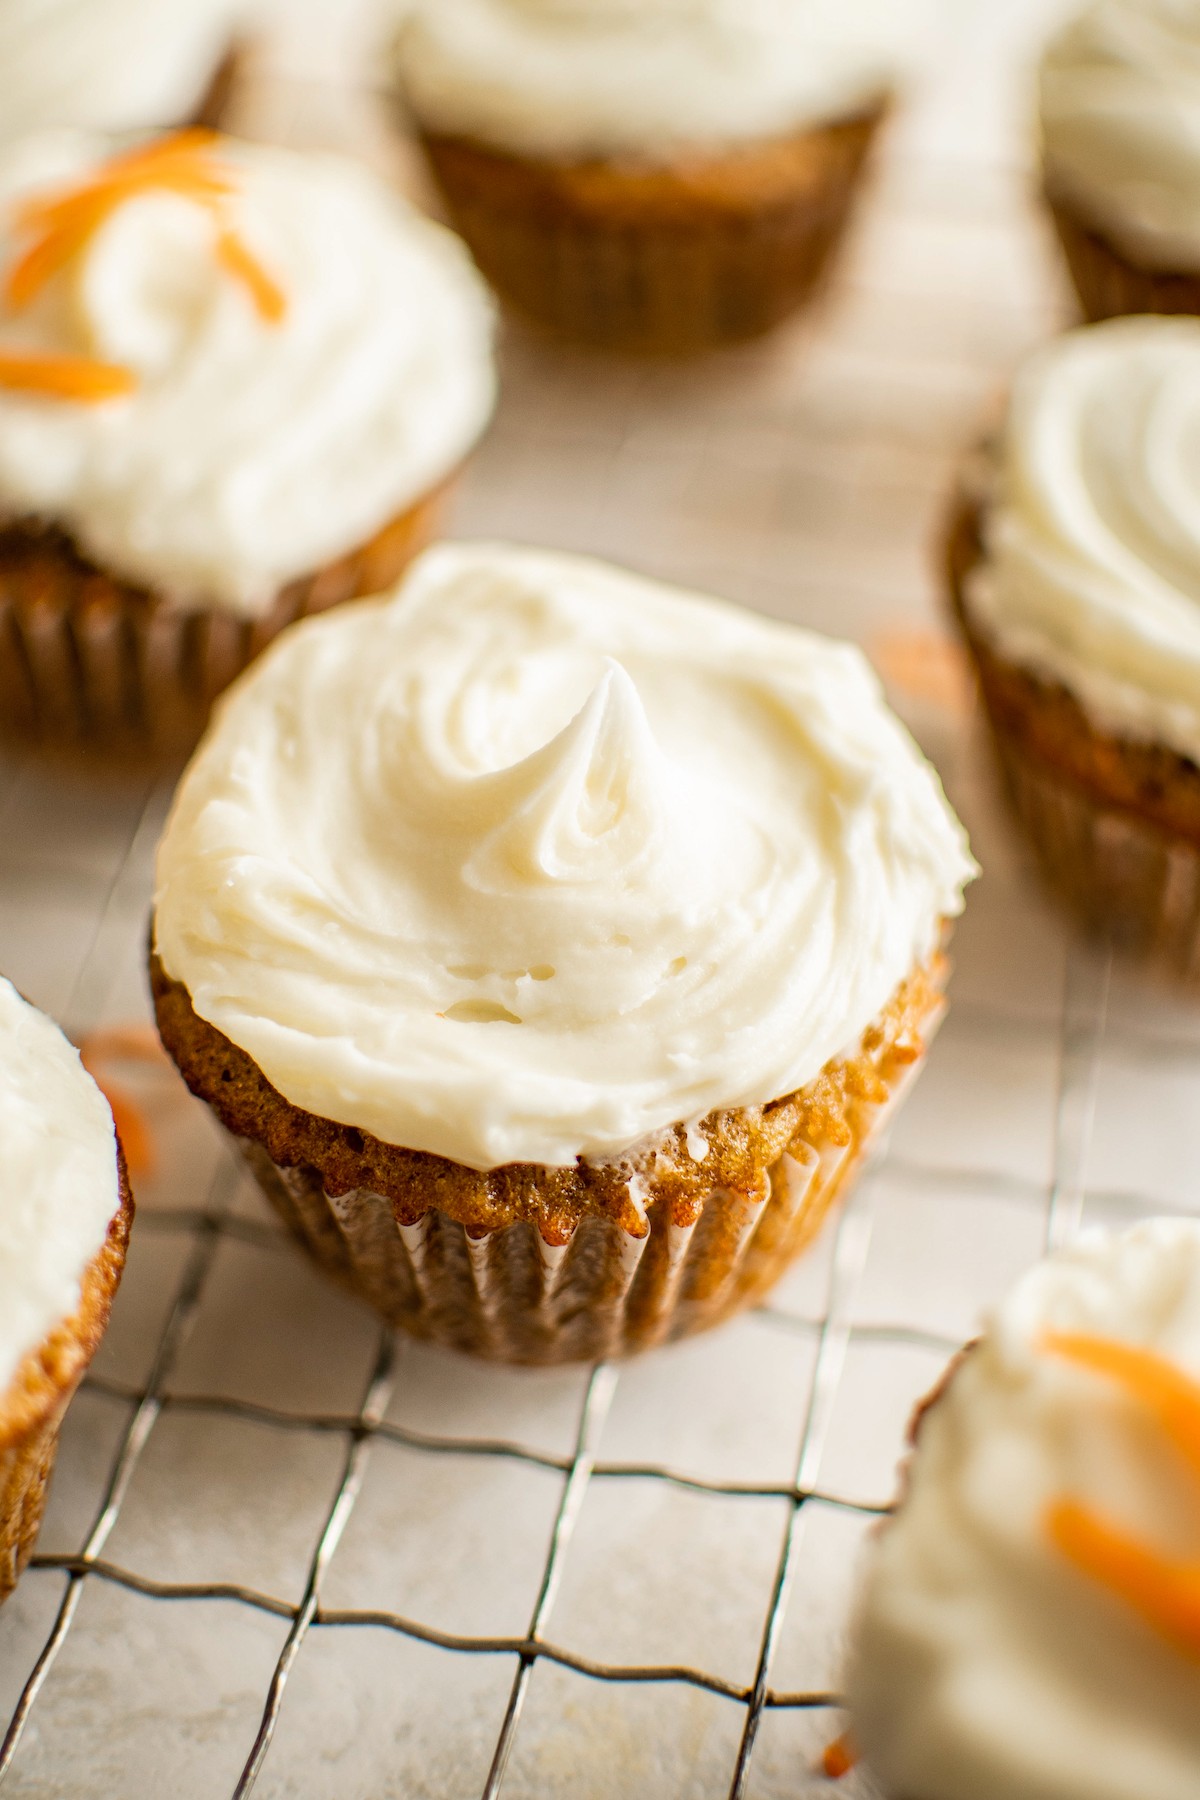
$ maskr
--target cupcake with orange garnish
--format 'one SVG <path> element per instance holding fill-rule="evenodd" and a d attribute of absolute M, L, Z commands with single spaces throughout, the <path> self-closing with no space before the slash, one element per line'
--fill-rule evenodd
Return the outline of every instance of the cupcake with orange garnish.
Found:
<path fill-rule="evenodd" d="M 114 156 L 96 140 L 59 135 L 24 140 L 0 161 L 0 717 L 6 727 L 46 737 L 168 745 L 194 738 L 215 695 L 279 630 L 295 618 L 389 583 L 432 532 L 442 498 L 487 421 L 494 399 L 491 302 L 464 249 L 365 170 L 341 159 L 283 151 L 189 132 Z"/>
<path fill-rule="evenodd" d="M 921 1414 L 901 1505 L 874 1544 L 858 1611 L 849 1684 L 853 1739 L 893 1800 L 1193 1800 L 1200 1758 L 1200 1223 L 1177 1219 L 1148 1221 L 1119 1237 L 1094 1232 L 1038 1267 L 1018 1284 Z"/>
<path fill-rule="evenodd" d="M 60 1030 L 0 977 L 0 1602 L 10 1593 L 30 1553 L 41 1519 L 63 1415 L 105 1331 L 114 1293 L 121 1278 L 133 1208 L 122 1154 L 107 1101 Z"/>
<path fill-rule="evenodd" d="M 0 137 L 7 141 L 41 130 L 66 128 L 119 132 L 159 131 L 191 124 L 217 125 L 224 113 L 246 52 L 241 27 L 247 0 L 4 0 L 0 8 Z"/>

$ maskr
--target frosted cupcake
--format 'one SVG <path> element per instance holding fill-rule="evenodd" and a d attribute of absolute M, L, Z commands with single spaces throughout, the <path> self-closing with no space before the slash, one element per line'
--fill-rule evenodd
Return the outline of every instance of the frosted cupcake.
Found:
<path fill-rule="evenodd" d="M 1040 106 L 1044 185 L 1083 310 L 1093 320 L 1140 312 L 1200 313 L 1200 9 L 1189 0 L 1096 0 L 1051 42 L 1040 71 Z"/>
<path fill-rule="evenodd" d="M 239 18 L 246 10 L 244 0 L 0 0 L 0 135 L 7 140 L 45 129 L 76 128 L 109 132 L 144 132 L 194 124 L 217 124 L 233 81 L 237 55 L 233 40 Z"/>
<path fill-rule="evenodd" d="M 974 471 L 951 536 L 950 571 L 956 604 L 972 652 L 1008 789 L 1047 874 L 1087 921 L 1131 947 L 1155 951 L 1186 976 L 1200 973 L 1200 618 L 1200 322 L 1143 317 L 1080 329 L 1042 349 L 1020 372 L 1000 440 Z"/>
<path fill-rule="evenodd" d="M 0 1601 L 7 1597 L 27 1559 L 40 1524 L 63 1415 L 102 1336 L 124 1261 L 133 1207 L 109 1106 L 60 1031 L 0 978 L 0 1428 Z"/>
<path fill-rule="evenodd" d="M 153 981 L 160 1032 L 188 1083 L 242 1144 L 269 1197 L 316 1258 L 398 1326 L 499 1359 L 542 1362 L 618 1354 L 702 1328 L 758 1297 L 807 1243 L 914 1069 L 942 1009 L 942 936 L 974 867 L 934 775 L 890 713 L 856 650 L 584 560 L 494 546 L 449 546 L 427 553 L 395 596 L 354 605 L 288 632 L 229 695 L 183 779 L 157 860 Z"/>
<path fill-rule="evenodd" d="M 922 1414 L 898 1512 L 877 1538 L 867 1569 L 853 1640 L 849 1687 L 853 1735 L 892 1800 L 1193 1800 L 1200 1766 L 1200 1590 L 1200 1225 L 1160 1219 L 1116 1238 L 1095 1234 L 1036 1269 L 1015 1288 Z"/>
<path fill-rule="evenodd" d="M 394 62 L 399 82 L 455 221 L 498 291 L 527 316 L 567 336 L 619 348 L 669 352 L 696 349 L 762 332 L 790 313 L 813 290 L 844 230 L 867 151 L 883 117 L 915 9 L 871 0 L 466 0 L 416 0 L 399 31 Z"/>
<path fill-rule="evenodd" d="M 0 223 L 0 715 L 7 726 L 53 738 L 193 740 L 214 695 L 291 619 L 389 583 L 432 532 L 444 493 L 487 421 L 494 399 L 491 303 L 462 246 L 362 168 L 345 161 L 185 133 L 114 157 L 95 139 L 57 134 L 27 140 L 0 159 Z"/>

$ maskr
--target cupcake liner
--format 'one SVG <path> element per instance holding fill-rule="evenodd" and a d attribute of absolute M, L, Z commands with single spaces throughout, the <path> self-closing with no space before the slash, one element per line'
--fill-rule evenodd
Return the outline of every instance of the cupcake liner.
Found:
<path fill-rule="evenodd" d="M 619 1357 L 708 1328 L 759 1299 L 810 1242 L 914 1075 L 923 1045 L 908 1039 L 903 1055 L 888 1049 L 873 1064 L 875 1100 L 852 1099 L 844 1113 L 845 1141 L 802 1135 L 763 1174 L 758 1192 L 713 1189 L 687 1224 L 677 1222 L 665 1200 L 650 1203 L 641 1236 L 606 1217 L 583 1217 L 563 1243 L 547 1244 L 536 1226 L 523 1220 L 477 1237 L 435 1206 L 413 1223 L 400 1222 L 389 1199 L 364 1187 L 331 1195 L 315 1167 L 278 1165 L 259 1142 L 243 1137 L 234 1139 L 266 1196 L 293 1235 L 325 1271 L 366 1300 L 391 1324 L 448 1347 L 507 1362 L 545 1364 Z M 928 1042 L 944 1010 L 940 998 L 920 1022 L 921 1037 Z"/>
<path fill-rule="evenodd" d="M 1065 203 L 1046 195 L 1070 274 L 1086 318 L 1092 322 L 1133 314 L 1200 314 L 1200 274 L 1160 271 L 1132 264 L 1109 239 L 1079 220 Z"/>
<path fill-rule="evenodd" d="M 21 1365 L 9 1394 L 0 1397 L 0 1604 L 9 1596 L 29 1559 L 42 1520 L 62 1424 L 70 1403 L 104 1333 L 114 1295 L 123 1270 L 133 1209 L 123 1158 L 119 1156 L 121 1205 L 109 1228 L 105 1244 L 84 1273 L 80 1310 L 62 1325 Z"/>
<path fill-rule="evenodd" d="M 378 535 L 350 554 L 283 589 L 267 616 L 249 621 L 219 611 L 179 612 L 151 593 L 111 577 L 85 561 L 65 534 L 15 525 L 0 534 L 0 726 L 6 734 L 45 741 L 173 751 L 189 747 L 202 730 L 214 699 L 286 626 L 304 616 L 389 586 L 433 536 L 450 484 L 444 485 L 392 520 Z"/>
<path fill-rule="evenodd" d="M 791 146 L 763 147 L 761 183 L 755 151 L 720 162 L 661 172 L 636 166 L 537 163 L 429 132 L 424 146 L 454 223 L 492 285 L 516 310 L 558 335 L 609 349 L 664 354 L 690 352 L 760 335 L 782 320 L 814 292 L 843 234 L 865 158 L 882 116 L 882 111 L 814 130 Z"/>

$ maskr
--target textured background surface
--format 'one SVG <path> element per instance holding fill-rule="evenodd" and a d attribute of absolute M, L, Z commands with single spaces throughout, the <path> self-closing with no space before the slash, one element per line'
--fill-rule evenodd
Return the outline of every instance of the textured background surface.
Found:
<path fill-rule="evenodd" d="M 1015 361 L 1068 314 L 1049 238 L 1031 201 L 1025 53 L 1047 18 L 1047 6 L 959 4 L 921 94 L 894 127 L 860 226 L 823 308 L 763 348 L 672 370 L 601 364 L 507 333 L 502 411 L 462 494 L 458 528 L 591 550 L 865 642 L 943 774 L 987 868 L 957 938 L 952 1014 L 888 1149 L 843 1219 L 762 1310 L 714 1336 L 614 1371 L 504 1372 L 380 1338 L 370 1317 L 320 1283 L 279 1235 L 174 1077 L 153 1062 L 110 1065 L 149 1112 L 158 1150 L 110 1336 L 70 1417 L 38 1564 L 0 1617 L 0 1730 L 26 1693 L 0 1788 L 4 1800 L 221 1800 L 237 1790 L 265 1713 L 276 1728 L 254 1791 L 273 1800 L 453 1800 L 500 1790 L 508 1800 L 707 1800 L 734 1792 L 770 1800 L 832 1792 L 812 1766 L 841 1723 L 829 1706 L 799 1704 L 836 1690 L 854 1556 L 893 1480 L 909 1409 L 992 1298 L 1052 1240 L 1089 1221 L 1194 1207 L 1200 1123 L 1200 1014 L 1078 945 L 1045 904 L 995 805 L 965 691 L 941 640 L 932 545 L 958 457 L 989 417 Z M 152 856 L 170 785 L 11 759 L 0 765 L 0 964 L 76 1033 L 146 1020 L 142 959 Z M 412 171 L 376 100 L 330 74 L 351 67 L 358 29 L 348 9 L 291 3 L 283 37 L 246 103 L 248 125 L 295 141 L 348 143 L 401 175 Z"/>

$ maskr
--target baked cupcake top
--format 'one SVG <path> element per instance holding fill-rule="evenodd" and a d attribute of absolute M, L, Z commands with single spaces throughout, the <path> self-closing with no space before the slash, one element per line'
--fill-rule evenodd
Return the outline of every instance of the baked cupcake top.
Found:
<path fill-rule="evenodd" d="M 284 1098 L 314 1114 L 480 1170 L 513 1162 L 562 1166 L 627 1150 L 649 1134 L 720 1108 L 761 1105 L 801 1087 L 858 1038 L 914 966 L 931 955 L 974 867 L 934 774 L 888 709 L 857 650 L 586 560 L 497 546 L 458 544 L 427 553 L 394 596 L 347 606 L 287 633 L 229 695 L 183 779 L 158 857 L 155 938 L 164 970 L 187 988 L 195 1011 L 250 1055 Z"/>
<path fill-rule="evenodd" d="M 43 129 L 68 127 L 112 131 L 142 130 L 180 125 L 195 115 L 229 46 L 236 21 L 245 8 L 244 0 L 0 0 L 0 133 L 10 139 Z"/>
<path fill-rule="evenodd" d="M 0 1392 L 8 1388 L 22 1360 L 78 1309 L 83 1275 L 104 1244 L 107 1228 L 121 1205 L 115 1134 L 109 1106 L 59 1028 L 21 998 L 7 980 L 0 978 Z"/>
<path fill-rule="evenodd" d="M 51 521 L 107 572 L 147 586 L 181 607 L 214 606 L 251 618 L 268 610 L 281 586 L 357 548 L 451 473 L 481 432 L 494 402 L 491 302 L 465 251 L 453 236 L 417 213 L 376 177 L 350 161 L 186 133 L 114 159 L 98 139 L 57 133 L 26 140 L 0 158 L 0 266 L 5 272 L 0 321 L 0 515 Z"/>
<path fill-rule="evenodd" d="M 854 1735 L 890 1797 L 941 1800 L 1194 1800 L 1200 1761 L 1200 1274 L 1200 1223 L 1159 1219 L 1121 1236 L 1090 1235 L 1023 1278 L 924 1414 L 900 1509 L 874 1542 L 859 1609 L 849 1687 Z"/>
<path fill-rule="evenodd" d="M 1097 0 L 1052 40 L 1041 67 L 1040 106 L 1045 176 L 1051 193 L 1065 201 L 1143 265 L 1180 270 L 1200 269 L 1200 7 L 1195 0 Z"/>
<path fill-rule="evenodd" d="M 645 155 L 767 139 L 873 108 L 892 84 L 919 16 L 918 0 L 673 0 L 415 0 L 399 29 L 395 54 L 402 83 L 422 125 L 521 153 L 559 157 Z"/>
<path fill-rule="evenodd" d="M 985 512 L 985 560 L 967 585 L 968 613 L 1004 656 L 1069 689 L 1099 726 L 1127 736 L 1152 739 L 1200 762 L 1200 321 L 1140 316 L 1079 329 L 1056 340 L 1028 362 L 1017 378 Z"/>

